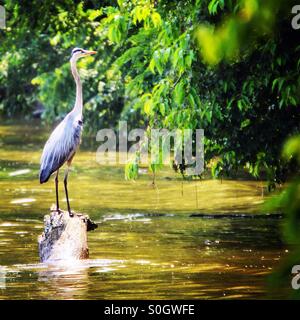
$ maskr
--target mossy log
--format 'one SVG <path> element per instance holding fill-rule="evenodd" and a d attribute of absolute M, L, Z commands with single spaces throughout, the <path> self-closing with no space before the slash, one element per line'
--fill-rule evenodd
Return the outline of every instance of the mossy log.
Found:
<path fill-rule="evenodd" d="M 87 237 L 87 231 L 94 230 L 98 225 L 92 222 L 88 216 L 83 214 L 73 212 L 75 216 L 70 217 L 68 211 L 58 211 L 51 209 L 50 214 L 44 217 L 44 232 L 39 236 L 38 241 L 40 259 L 42 262 L 60 260 L 58 261 L 67 260 L 77 260 L 86 259 L 89 257 L 89 253 Z"/>

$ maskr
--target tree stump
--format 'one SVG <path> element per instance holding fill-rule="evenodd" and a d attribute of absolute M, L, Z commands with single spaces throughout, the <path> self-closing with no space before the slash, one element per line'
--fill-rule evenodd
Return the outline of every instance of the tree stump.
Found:
<path fill-rule="evenodd" d="M 89 217 L 86 215 L 74 212 L 74 216 L 70 217 L 68 211 L 57 211 L 51 209 L 50 214 L 44 217 L 44 232 L 38 237 L 39 255 L 42 262 L 60 260 L 75 260 L 88 259 L 89 253 L 87 238 L 87 231 L 94 230 L 98 225 L 91 221 Z"/>

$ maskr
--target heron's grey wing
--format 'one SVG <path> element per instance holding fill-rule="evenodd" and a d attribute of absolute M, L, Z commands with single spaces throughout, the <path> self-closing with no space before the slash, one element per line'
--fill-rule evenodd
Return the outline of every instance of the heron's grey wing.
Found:
<path fill-rule="evenodd" d="M 75 122 L 71 119 L 65 118 L 52 133 L 45 146 L 43 152 L 41 159 L 40 176 L 40 183 L 47 182 L 52 173 L 56 171 L 68 160 L 73 156 L 76 150 L 80 143 L 81 133 L 82 128 L 81 124 L 77 121 Z"/>

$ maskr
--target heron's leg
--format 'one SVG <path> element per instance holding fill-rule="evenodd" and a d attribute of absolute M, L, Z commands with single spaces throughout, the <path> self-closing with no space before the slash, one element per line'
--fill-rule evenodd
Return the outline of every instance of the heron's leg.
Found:
<path fill-rule="evenodd" d="M 71 211 L 69 200 L 68 194 L 67 183 L 69 168 L 69 166 L 67 166 L 67 168 L 65 172 L 64 183 L 66 197 L 68 210 L 70 217 L 73 217 L 73 213 Z"/>
<path fill-rule="evenodd" d="M 59 212 L 60 212 L 59 205 L 58 189 L 58 178 L 59 170 L 57 170 L 55 179 L 56 195 L 56 211 Z"/>

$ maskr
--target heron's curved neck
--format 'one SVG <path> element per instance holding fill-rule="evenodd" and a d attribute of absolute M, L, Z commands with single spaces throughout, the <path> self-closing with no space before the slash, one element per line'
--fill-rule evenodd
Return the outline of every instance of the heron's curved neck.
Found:
<path fill-rule="evenodd" d="M 70 61 L 72 74 L 74 78 L 76 86 L 76 97 L 75 104 L 73 110 L 76 115 L 82 115 L 83 102 L 82 95 L 82 86 L 79 75 L 77 70 L 76 61 L 72 59 Z"/>

